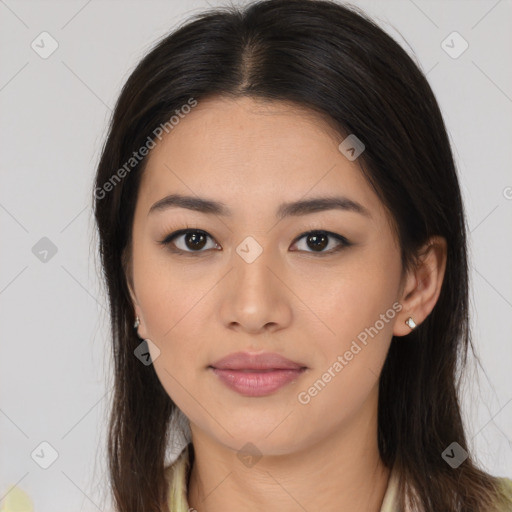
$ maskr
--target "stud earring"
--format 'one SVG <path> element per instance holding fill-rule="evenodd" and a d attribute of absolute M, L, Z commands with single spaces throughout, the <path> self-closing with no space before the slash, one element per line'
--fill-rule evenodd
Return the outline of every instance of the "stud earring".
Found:
<path fill-rule="evenodd" d="M 416 323 L 414 321 L 412 317 L 409 317 L 405 322 L 411 329 L 412 330 L 416 327 Z"/>
<path fill-rule="evenodd" d="M 140 324 L 140 321 L 138 316 L 137 316 L 135 321 L 134 324 L 134 328 L 137 329 Z"/>

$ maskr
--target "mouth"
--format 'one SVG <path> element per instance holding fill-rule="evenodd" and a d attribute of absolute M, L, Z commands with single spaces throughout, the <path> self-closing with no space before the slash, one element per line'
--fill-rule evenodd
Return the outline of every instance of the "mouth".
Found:
<path fill-rule="evenodd" d="M 232 353 L 212 363 L 208 368 L 221 382 L 231 390 L 248 397 L 259 397 L 269 395 L 299 379 L 308 368 L 305 364 L 291 360 L 278 353 L 261 352 L 257 353 L 246 351 Z"/>
<path fill-rule="evenodd" d="M 267 396 L 277 391 L 287 385 L 297 380 L 307 369 L 306 367 L 292 368 L 243 368 L 231 369 L 227 368 L 221 369 L 209 366 L 209 369 L 218 377 L 220 381 L 230 389 L 244 396 L 253 397 Z"/>
<path fill-rule="evenodd" d="M 239 369 L 233 368 L 224 368 L 220 369 L 212 366 L 210 368 L 221 370 L 235 371 L 243 373 L 264 373 L 289 370 L 290 369 L 282 368 L 270 368 L 266 369 L 250 368 Z"/>

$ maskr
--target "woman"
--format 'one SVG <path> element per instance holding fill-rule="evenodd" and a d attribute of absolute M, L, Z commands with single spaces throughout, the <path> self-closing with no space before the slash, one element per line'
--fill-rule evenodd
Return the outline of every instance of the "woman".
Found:
<path fill-rule="evenodd" d="M 361 13 L 330 1 L 272 0 L 202 13 L 159 42 L 130 75 L 117 103 L 95 180 L 94 203 L 103 268 L 110 300 L 115 368 L 115 392 L 110 425 L 109 456 L 112 491 L 118 511 L 318 510 L 329 511 L 492 511 L 512 509 L 511 481 L 495 478 L 477 469 L 467 445 L 456 387 L 458 365 L 471 347 L 468 324 L 468 272 L 464 210 L 451 149 L 440 111 L 425 77 L 398 44 Z M 166 451 L 183 431 L 186 438 L 176 461 L 166 466 Z"/>

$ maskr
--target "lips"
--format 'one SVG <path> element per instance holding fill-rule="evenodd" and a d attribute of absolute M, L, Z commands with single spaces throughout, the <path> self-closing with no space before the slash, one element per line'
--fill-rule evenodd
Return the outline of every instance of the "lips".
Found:
<path fill-rule="evenodd" d="M 304 364 L 292 361 L 276 353 L 271 353 L 251 354 L 247 352 L 238 352 L 229 355 L 217 361 L 209 366 L 221 370 L 257 370 L 261 371 L 270 370 L 299 370 L 307 367 Z"/>
<path fill-rule="evenodd" d="M 269 395 L 284 386 L 298 379 L 307 368 L 304 364 L 292 361 L 274 353 L 258 354 L 251 354 L 244 352 L 237 352 L 215 362 L 209 367 L 222 383 L 232 390 L 242 395 L 250 397 L 257 397 Z"/>

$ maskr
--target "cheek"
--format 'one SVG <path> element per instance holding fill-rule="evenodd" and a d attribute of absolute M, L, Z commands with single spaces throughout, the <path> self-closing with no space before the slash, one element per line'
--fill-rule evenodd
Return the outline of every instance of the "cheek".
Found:
<path fill-rule="evenodd" d="M 315 343 L 315 348 L 318 356 L 317 363 L 299 391 L 297 400 L 308 412 L 308 421 L 325 417 L 324 411 L 330 411 L 328 420 L 322 420 L 324 429 L 345 423 L 358 413 L 367 402 L 370 395 L 375 399 L 374 392 L 391 342 L 393 327 L 397 312 L 393 305 L 393 295 L 383 288 L 360 286 L 346 289 L 345 293 L 334 297 L 328 308 L 324 310 L 325 322 L 336 335 L 315 336 L 310 332 L 310 337 Z"/>
<path fill-rule="evenodd" d="M 206 281 L 192 281 L 169 265 L 169 260 L 165 265 L 159 257 L 146 257 L 141 253 L 134 269 L 134 277 L 138 300 L 144 316 L 144 335 L 158 347 L 160 353 L 153 363 L 158 376 L 169 395 L 174 399 L 174 395 L 179 392 L 180 383 L 186 384 L 187 389 L 192 385 L 192 369 L 207 363 L 203 344 L 205 319 L 209 315 L 205 308 L 208 302 L 208 293 L 211 288 Z"/>
<path fill-rule="evenodd" d="M 209 292 L 208 279 L 196 279 L 190 272 L 190 267 L 194 267 L 193 262 L 189 265 L 173 260 L 164 247 L 154 247 L 148 242 L 139 247 L 134 253 L 134 279 L 139 303 L 144 314 L 144 318 L 148 331 L 148 337 L 162 344 L 172 343 L 183 324 L 189 323 L 194 309 Z"/>
<path fill-rule="evenodd" d="M 318 357 L 311 383 L 320 378 L 319 388 L 326 382 L 331 391 L 325 394 L 322 400 L 329 400 L 328 395 L 343 396 L 344 390 L 351 389 L 352 396 L 342 400 L 349 400 L 362 397 L 377 381 L 391 341 L 394 323 L 401 306 L 396 300 L 400 274 L 400 263 L 397 255 L 393 252 L 382 251 L 378 254 L 363 251 L 340 271 L 330 273 L 329 279 L 317 280 L 318 287 L 305 290 L 311 310 L 315 311 L 322 322 L 313 322 L 316 329 L 320 328 L 324 334 L 315 336 L 309 326 L 309 338 L 315 341 Z"/>
<path fill-rule="evenodd" d="M 362 251 L 344 265 L 323 274 L 319 273 L 301 291 L 306 303 L 322 322 L 330 340 L 335 342 L 337 348 L 342 348 L 347 341 L 356 337 L 362 332 L 378 323 L 377 328 L 386 338 L 391 332 L 396 312 L 392 307 L 396 300 L 400 276 L 400 267 L 394 255 L 378 254 Z"/>

